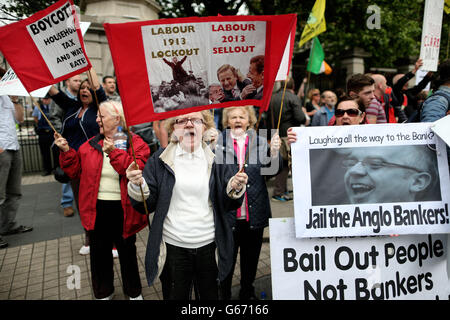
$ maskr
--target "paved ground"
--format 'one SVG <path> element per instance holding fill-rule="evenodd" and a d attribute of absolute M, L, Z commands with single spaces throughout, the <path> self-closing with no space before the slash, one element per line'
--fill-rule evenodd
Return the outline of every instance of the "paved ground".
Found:
<path fill-rule="evenodd" d="M 90 273 L 90 261 L 89 256 L 81 256 L 78 252 L 83 243 L 84 233 L 78 214 L 69 218 L 63 216 L 59 203 L 61 195 L 61 185 L 54 181 L 53 177 L 25 176 L 23 180 L 23 196 L 17 217 L 17 223 L 34 227 L 33 232 L 3 237 L 9 242 L 9 247 L 0 251 L 0 300 L 90 300 L 94 299 L 91 286 Z M 269 234 L 267 227 L 264 233 L 265 240 L 260 257 L 255 285 L 258 295 L 264 290 L 269 300 L 271 296 Z M 142 294 L 146 300 L 162 300 L 162 294 L 159 280 L 151 287 L 147 286 L 144 270 L 144 260 L 148 229 L 144 229 L 137 236 L 137 252 L 143 290 Z M 281 203 L 271 201 L 273 217 L 293 217 L 293 202 Z M 120 265 L 115 258 L 115 300 L 125 299 L 121 287 Z M 239 290 L 239 267 L 237 264 L 233 281 L 233 297 L 236 298 Z M 269 193 L 271 189 L 269 181 Z"/>

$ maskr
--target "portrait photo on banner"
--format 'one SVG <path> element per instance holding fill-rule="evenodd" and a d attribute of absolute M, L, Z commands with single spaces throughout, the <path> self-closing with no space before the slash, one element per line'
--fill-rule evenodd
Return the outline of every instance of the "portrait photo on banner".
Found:
<path fill-rule="evenodd" d="M 434 145 L 418 145 L 386 146 L 320 149 L 309 150 L 310 163 L 312 206 L 375 203 L 386 203 L 424 201 L 442 201 L 440 186 L 437 157 Z"/>
<path fill-rule="evenodd" d="M 146 63 L 154 112 L 159 113 L 187 108 L 231 101 L 250 99 L 262 99 L 263 95 L 266 28 L 266 21 L 243 21 L 241 22 L 208 22 L 148 25 L 141 28 L 144 46 Z"/>
<path fill-rule="evenodd" d="M 294 209 L 297 237 L 346 236 L 361 236 L 391 234 L 403 234 L 446 233 L 450 231 L 450 215 L 449 211 L 450 193 L 448 166 L 445 144 L 430 128 L 430 124 L 421 123 L 417 124 L 347 126 L 327 127 L 294 128 L 298 137 L 297 142 L 291 145 L 292 155 L 292 178 L 294 193 Z"/>

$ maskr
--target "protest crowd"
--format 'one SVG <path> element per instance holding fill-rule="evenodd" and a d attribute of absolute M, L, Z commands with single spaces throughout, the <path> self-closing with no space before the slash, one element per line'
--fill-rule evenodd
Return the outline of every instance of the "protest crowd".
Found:
<path fill-rule="evenodd" d="M 331 87 L 320 90 L 305 80 L 296 85 L 292 76 L 278 82 L 271 93 L 267 110 L 260 112 L 261 106 L 233 104 L 248 99 L 262 99 L 263 71 L 254 68 L 264 66 L 264 55 L 255 55 L 256 59 L 250 60 L 248 74 L 229 65 L 218 69 L 216 78 L 207 86 L 203 78 L 186 69 L 186 56 L 160 60 L 173 80 L 162 80 L 149 91 L 156 114 L 199 106 L 227 103 L 226 107 L 189 111 L 152 121 L 152 129 L 157 139 L 157 148 L 152 148 L 126 121 L 125 102 L 116 85 L 126 80 L 106 74 L 100 81 L 93 67 L 86 68 L 87 77 L 77 73 L 60 79 L 64 86 L 52 85 L 45 96 L 33 102 L 33 117 L 43 163 L 43 175 L 53 175 L 61 184 L 61 206 L 65 217 L 78 217 L 85 232 L 84 243 L 78 254 L 90 256 L 90 275 L 95 299 L 110 300 L 114 297 L 114 257 L 120 262 L 124 294 L 131 300 L 143 300 L 136 250 L 136 234 L 145 228 L 150 228 L 144 265 L 148 286 L 160 279 L 164 300 L 189 300 L 192 296 L 201 300 L 230 300 L 232 280 L 238 256 L 240 263 L 240 300 L 259 300 L 254 285 L 263 239 L 263 233 L 272 215 L 271 202 L 286 204 L 299 196 L 288 182 L 295 159 L 291 150 L 300 138 L 297 128 L 382 125 L 403 126 L 407 124 L 435 122 L 450 115 L 450 60 L 440 61 L 437 72 L 428 72 L 417 85 L 407 86 L 424 63 L 419 57 L 410 72 L 386 78 L 384 74 L 354 74 L 347 79 L 345 89 Z M 33 226 L 18 225 L 16 217 L 21 197 L 21 154 L 15 125 L 24 121 L 24 104 L 18 96 L 1 95 L 0 103 L 0 250 L 8 247 L 8 236 L 33 231 Z M 367 171 L 388 168 L 395 168 L 421 174 L 421 164 L 406 161 L 408 156 L 424 162 L 429 161 L 419 148 L 417 156 L 399 148 L 390 159 L 380 160 L 369 152 L 359 153 L 352 151 L 351 158 L 343 161 L 344 179 L 351 180 L 345 190 L 351 203 L 395 202 L 401 193 L 395 182 L 401 179 L 394 171 L 390 177 L 392 186 L 383 200 L 374 200 L 367 195 L 376 187 L 362 180 Z M 417 193 L 435 185 L 437 174 L 418 176 L 414 182 Z M 407 152 L 404 162 L 396 155 Z M 0 68 L 0 78 L 7 72 Z"/>

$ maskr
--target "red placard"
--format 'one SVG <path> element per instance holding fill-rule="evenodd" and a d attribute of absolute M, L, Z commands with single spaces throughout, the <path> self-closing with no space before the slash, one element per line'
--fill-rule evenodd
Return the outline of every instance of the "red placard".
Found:
<path fill-rule="evenodd" d="M 108 39 L 128 126 L 141 123 L 164 119 L 178 115 L 213 108 L 250 105 L 258 106 L 262 112 L 268 108 L 274 83 L 287 42 L 296 25 L 296 14 L 274 16 L 230 16 L 181 18 L 113 24 L 103 24 Z M 224 97 L 219 103 L 211 103 L 213 96 L 209 94 L 209 86 L 220 86 Z M 227 71 L 239 79 L 234 86 L 236 90 L 229 89 L 234 80 L 227 81 L 226 76 Z M 255 91 L 257 85 L 261 91 Z M 252 74 L 254 68 L 259 69 Z"/>
<path fill-rule="evenodd" d="M 28 18 L 15 23 L 0 27 L 0 50 L 28 92 L 53 84 L 90 69 L 91 65 L 86 54 L 78 19 L 72 0 L 61 0 L 44 10 L 40 11 Z"/>

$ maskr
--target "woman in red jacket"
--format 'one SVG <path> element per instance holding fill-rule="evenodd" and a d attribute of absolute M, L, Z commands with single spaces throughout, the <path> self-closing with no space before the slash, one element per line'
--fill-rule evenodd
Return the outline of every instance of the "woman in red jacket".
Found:
<path fill-rule="evenodd" d="M 127 193 L 127 186 L 126 169 L 134 161 L 129 142 L 127 142 L 127 150 L 118 149 L 114 145 L 113 137 L 120 125 L 125 129 L 122 105 L 118 102 L 112 101 L 107 101 L 100 104 L 96 120 L 100 128 L 100 134 L 87 141 L 79 148 L 78 152 L 68 146 L 67 140 L 55 133 L 55 144 L 61 149 L 60 158 L 61 167 L 71 179 L 80 178 L 79 199 L 79 210 L 83 227 L 88 231 L 90 238 L 90 250 L 91 272 L 94 294 L 97 299 L 111 300 L 114 292 L 114 282 L 113 259 L 111 252 L 114 243 L 119 253 L 119 257 L 124 293 L 132 299 L 142 299 L 141 286 L 136 254 L 136 234 L 147 225 L 146 216 L 139 213 L 132 208 Z M 132 140 L 138 166 L 142 170 L 149 156 L 150 151 L 146 143 L 137 135 L 132 134 Z"/>

